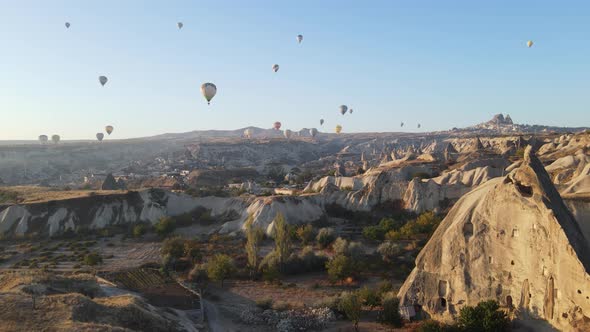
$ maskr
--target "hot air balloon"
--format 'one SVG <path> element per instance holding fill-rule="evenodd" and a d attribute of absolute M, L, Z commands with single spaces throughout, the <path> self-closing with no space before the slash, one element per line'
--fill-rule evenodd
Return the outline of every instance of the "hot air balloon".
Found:
<path fill-rule="evenodd" d="M 353 109 L 351 109 L 353 108 L 349 109 L 349 113 L 352 114 L 353 113 Z"/>
<path fill-rule="evenodd" d="M 51 139 L 55 144 L 59 143 L 60 139 L 61 139 L 59 135 L 52 135 Z"/>
<path fill-rule="evenodd" d="M 279 68 L 279 65 L 278 64 L 274 64 L 272 67 L 272 69 L 275 73 L 278 72 Z"/>
<path fill-rule="evenodd" d="M 177 25 L 178 29 L 182 29 L 183 27 L 183 23 L 182 22 L 178 22 Z"/>
<path fill-rule="evenodd" d="M 335 132 L 338 134 L 340 134 L 342 130 L 342 126 L 341 125 L 337 125 L 335 128 Z"/>
<path fill-rule="evenodd" d="M 320 125 L 323 125 L 324 123 L 324 119 L 320 119 Z"/>
<path fill-rule="evenodd" d="M 281 122 L 277 122 L 279 121 L 275 122 L 274 121 L 273 127 L 275 130 L 279 130 L 281 127 Z"/>
<path fill-rule="evenodd" d="M 297 37 L 297 40 L 299 44 L 301 43 L 303 39 L 303 35 L 299 34 Z"/>
<path fill-rule="evenodd" d="M 346 105 L 342 105 L 338 108 L 340 109 L 340 113 L 343 115 L 346 114 L 347 110 L 348 112 L 348 107 Z"/>
<path fill-rule="evenodd" d="M 286 139 L 290 139 L 292 135 L 292 131 L 288 129 L 286 131 L 285 129 L 283 133 Z"/>
<path fill-rule="evenodd" d="M 111 135 L 112 131 L 113 133 L 114 127 L 110 125 L 109 126 L 108 124 L 105 128 L 106 133 L 109 135 Z"/>
<path fill-rule="evenodd" d="M 404 126 L 404 122 L 401 122 L 400 127 L 403 127 Z"/>
<path fill-rule="evenodd" d="M 252 136 L 252 130 L 250 129 L 245 129 L 244 132 L 244 137 L 248 138 L 249 140 Z"/>
<path fill-rule="evenodd" d="M 66 29 L 67 27 L 69 30 L 70 24 L 69 22 L 65 22 Z"/>
<path fill-rule="evenodd" d="M 99 81 L 102 86 L 103 86 L 108 82 L 108 78 L 105 76 L 99 76 Z"/>
<path fill-rule="evenodd" d="M 419 123 L 418 122 L 417 128 L 421 128 L 421 124 Z"/>
<path fill-rule="evenodd" d="M 42 143 L 46 143 L 48 140 L 48 136 L 46 135 L 40 135 L 38 138 L 38 140 Z"/>
<path fill-rule="evenodd" d="M 315 137 L 317 135 L 318 131 L 316 128 L 311 128 L 309 131 L 310 135 L 313 137 Z"/>
<path fill-rule="evenodd" d="M 97 132 L 96 137 L 99 142 L 103 142 L 102 141 L 104 138 L 104 134 L 102 133 L 98 133 Z"/>
<path fill-rule="evenodd" d="M 215 95 L 216 95 L 217 89 L 214 83 L 203 83 L 201 87 L 201 91 L 203 95 L 207 101 L 210 106 L 210 102 Z"/>
<path fill-rule="evenodd" d="M 533 46 L 533 44 L 534 44 L 532 40 L 528 40 L 530 41 L 527 41 L 527 47 L 529 47 L 529 48 Z"/>

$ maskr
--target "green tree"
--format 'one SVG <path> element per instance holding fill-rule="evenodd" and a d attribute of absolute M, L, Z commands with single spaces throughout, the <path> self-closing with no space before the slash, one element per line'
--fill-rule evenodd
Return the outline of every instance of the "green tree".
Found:
<path fill-rule="evenodd" d="M 197 245 L 198 244 L 194 241 L 185 241 L 184 244 L 184 256 L 188 258 L 193 264 L 201 262 L 202 258 L 202 254 L 201 251 Z"/>
<path fill-rule="evenodd" d="M 291 244 L 288 226 L 282 214 L 278 213 L 274 221 L 274 230 L 275 250 L 278 256 L 279 268 L 282 270 L 291 252 Z"/>
<path fill-rule="evenodd" d="M 248 261 L 248 265 L 251 271 L 251 276 L 254 277 L 258 270 L 259 257 L 260 245 L 264 237 L 264 231 L 259 227 L 253 226 L 253 216 L 250 214 L 245 224 L 246 226 L 246 234 L 247 240 L 246 245 L 246 249 Z"/>
<path fill-rule="evenodd" d="M 147 228 L 145 224 L 138 224 L 133 227 L 133 231 L 132 232 L 134 237 L 140 237 L 144 235 L 147 232 Z"/>
<path fill-rule="evenodd" d="M 223 287 L 224 280 L 230 277 L 235 273 L 235 266 L 233 260 L 228 255 L 222 254 L 217 254 L 208 262 L 207 267 L 207 275 L 209 279 L 216 281 L 220 281 L 222 289 Z"/>
<path fill-rule="evenodd" d="M 326 263 L 326 267 L 328 275 L 331 281 L 334 282 L 340 281 L 348 277 L 351 277 L 354 273 L 353 263 L 350 257 L 342 255 L 337 255 L 331 260 Z"/>
<path fill-rule="evenodd" d="M 401 327 L 403 324 L 402 318 L 399 312 L 399 300 L 394 293 L 390 292 L 383 295 L 381 303 L 382 309 L 379 315 L 378 320 L 383 324 L 389 325 L 395 327 Z"/>
<path fill-rule="evenodd" d="M 390 241 L 385 241 L 387 242 L 383 242 L 377 249 L 377 252 L 381 255 L 383 260 L 386 262 L 392 262 L 396 257 L 400 255 L 401 251 L 400 245 L 397 243 Z"/>
<path fill-rule="evenodd" d="M 316 240 L 321 248 L 323 249 L 328 247 L 328 246 L 334 242 L 335 238 L 334 232 L 332 228 L 321 228 L 318 233 L 316 237 Z"/>
<path fill-rule="evenodd" d="M 364 237 L 370 240 L 377 241 L 383 240 L 384 236 L 382 229 L 378 226 L 366 226 L 368 227 L 364 227 L 362 232 Z"/>
<path fill-rule="evenodd" d="M 302 243 L 303 245 L 307 245 L 314 241 L 315 234 L 314 229 L 312 225 L 311 224 L 308 224 L 298 227 L 296 232 L 298 237 Z"/>
<path fill-rule="evenodd" d="M 359 323 L 362 310 L 362 303 L 360 298 L 357 293 L 348 292 L 344 292 L 341 297 L 338 304 L 338 310 L 344 313 L 347 319 L 351 321 L 354 325 L 355 331 L 358 331 L 358 323 Z"/>
<path fill-rule="evenodd" d="M 154 230 L 155 228 L 156 233 L 162 237 L 164 237 L 168 235 L 174 231 L 176 227 L 176 223 L 175 223 L 174 219 L 173 219 L 169 217 L 162 217 L 154 226 Z"/>
<path fill-rule="evenodd" d="M 377 306 L 381 303 L 379 295 L 375 289 L 370 288 L 366 286 L 365 286 L 359 290 L 358 294 L 364 304 L 372 309 Z"/>
<path fill-rule="evenodd" d="M 174 259 L 178 259 L 184 256 L 185 252 L 185 241 L 180 237 L 172 237 L 164 240 L 162 244 L 161 251 L 161 255 L 164 256 L 170 255 L 169 256 Z"/>
<path fill-rule="evenodd" d="M 485 332 L 500 331 L 508 331 L 510 326 L 510 321 L 504 311 L 499 310 L 499 306 L 497 302 L 493 300 L 489 300 L 487 301 L 483 301 L 479 303 L 474 307 L 469 306 L 463 307 L 460 311 L 458 322 L 459 327 L 466 331 L 480 331 Z"/>
<path fill-rule="evenodd" d="M 97 253 L 93 252 L 93 253 L 86 254 L 83 259 L 84 264 L 88 265 L 89 266 L 94 266 L 102 263 L 103 261 L 102 257 Z"/>

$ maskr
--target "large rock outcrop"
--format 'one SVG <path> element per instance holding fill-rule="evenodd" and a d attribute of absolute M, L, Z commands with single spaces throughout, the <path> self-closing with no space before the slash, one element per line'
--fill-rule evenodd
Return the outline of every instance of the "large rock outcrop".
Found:
<path fill-rule="evenodd" d="M 552 325 L 564 331 L 587 330 L 590 313 L 590 247 L 580 228 L 565 205 L 542 164 L 527 147 L 523 164 L 504 177 L 490 180 L 462 197 L 452 209 L 416 259 L 416 267 L 398 292 L 402 305 L 420 305 L 428 315 L 444 320 L 452 320 L 464 305 L 474 305 L 483 300 L 494 299 L 523 319 L 534 318 L 545 319 Z"/>
<path fill-rule="evenodd" d="M 198 209 L 210 211 L 211 216 L 223 219 L 239 216 L 242 210 L 248 207 L 248 201 L 236 198 L 228 198 L 208 197 L 198 198 L 157 189 L 136 191 L 118 194 L 98 195 L 34 203 L 9 205 L 0 207 L 0 234 L 10 236 L 14 235 L 19 236 L 26 235 L 51 236 L 60 234 L 68 230 L 89 229 L 100 229 L 108 226 L 144 222 L 155 223 L 163 216 L 175 216 L 190 212 Z"/>
<path fill-rule="evenodd" d="M 161 217 L 188 214 L 200 215 L 207 210 L 211 217 L 218 221 L 217 229 L 223 233 L 240 232 L 249 215 L 254 216 L 254 223 L 271 233 L 273 220 L 279 212 L 283 214 L 288 222 L 294 224 L 308 223 L 321 219 L 325 214 L 324 199 L 319 195 L 298 196 L 250 197 L 193 197 L 189 195 L 157 189 L 102 195 L 97 195 L 42 202 L 22 204 L 0 205 L 0 236 L 20 236 L 27 235 L 44 237 L 58 235 L 70 230 L 76 231 L 82 229 L 99 229 L 115 225 L 131 224 L 141 222 L 156 223 Z"/>

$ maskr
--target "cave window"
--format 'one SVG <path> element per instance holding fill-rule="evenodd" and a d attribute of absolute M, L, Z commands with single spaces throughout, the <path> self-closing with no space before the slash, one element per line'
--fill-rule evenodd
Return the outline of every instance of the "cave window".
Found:
<path fill-rule="evenodd" d="M 490 256 L 488 258 L 489 263 L 492 264 L 493 264 L 493 258 L 494 257 Z"/>
<path fill-rule="evenodd" d="M 516 186 L 520 194 L 525 197 L 532 197 L 533 193 L 533 189 L 531 186 L 527 186 L 520 183 L 521 182 L 516 182 Z"/>
<path fill-rule="evenodd" d="M 518 227 L 515 227 L 512 232 L 512 237 L 519 237 L 519 231 Z"/>
<path fill-rule="evenodd" d="M 464 224 L 463 229 L 464 236 L 468 239 L 472 236 L 474 231 L 473 228 L 473 223 L 469 221 Z"/>
<path fill-rule="evenodd" d="M 513 300 L 511 296 L 509 294 L 506 298 L 506 301 L 507 307 L 512 308 L 513 306 Z"/>
<path fill-rule="evenodd" d="M 515 264 L 514 260 L 511 260 L 511 265 L 515 265 Z"/>
<path fill-rule="evenodd" d="M 563 318 L 567 319 L 568 318 L 568 314 L 567 313 L 563 313 L 562 316 Z"/>
<path fill-rule="evenodd" d="M 445 298 L 440 298 L 440 304 L 441 308 L 446 308 L 447 302 Z"/>
<path fill-rule="evenodd" d="M 577 292 L 579 294 L 583 293 L 581 291 L 581 290 L 578 289 Z"/>

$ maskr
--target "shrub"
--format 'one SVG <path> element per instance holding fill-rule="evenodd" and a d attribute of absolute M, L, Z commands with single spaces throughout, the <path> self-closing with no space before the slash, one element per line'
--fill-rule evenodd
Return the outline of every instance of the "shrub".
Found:
<path fill-rule="evenodd" d="M 228 255 L 222 254 L 217 254 L 208 262 L 207 267 L 207 274 L 208 278 L 212 280 L 221 282 L 221 287 L 223 287 L 224 280 L 230 277 L 235 273 L 235 266 L 233 261 Z"/>
<path fill-rule="evenodd" d="M 365 253 L 363 246 L 360 242 L 349 242 L 347 253 L 349 257 L 350 257 L 354 260 L 357 261 L 361 260 Z"/>
<path fill-rule="evenodd" d="M 355 272 L 352 260 L 348 257 L 343 255 L 338 255 L 331 260 L 326 263 L 326 267 L 329 278 L 333 282 L 339 281 L 352 276 Z"/>
<path fill-rule="evenodd" d="M 407 223 L 399 229 L 397 233 L 390 233 L 386 236 L 390 239 L 402 239 L 400 238 L 410 239 L 415 238 L 416 235 L 421 234 L 431 234 L 438 226 L 440 224 L 441 218 L 437 216 L 432 212 L 428 211 L 430 212 L 425 212 L 419 216 L 415 221 Z"/>
<path fill-rule="evenodd" d="M 461 308 L 458 322 L 458 326 L 464 330 L 471 331 L 480 331 L 484 332 L 499 331 L 509 331 L 510 322 L 505 312 L 501 311 L 497 302 L 493 300 L 483 301 L 479 303 L 474 307 L 468 306 Z"/>
<path fill-rule="evenodd" d="M 332 228 L 324 228 L 320 229 L 316 237 L 316 240 L 318 244 L 321 248 L 327 248 L 333 241 L 334 243 L 335 237 L 334 232 Z"/>
<path fill-rule="evenodd" d="M 457 332 L 462 331 L 461 329 L 454 325 L 448 325 L 432 320 L 426 320 L 418 327 L 417 332 Z"/>
<path fill-rule="evenodd" d="M 154 228 L 157 234 L 163 237 L 167 236 L 175 230 L 176 226 L 175 220 L 169 217 L 164 217 L 159 220 L 154 226 Z"/>
<path fill-rule="evenodd" d="M 207 271 L 204 269 L 202 265 L 195 265 L 191 270 L 189 273 L 188 278 L 189 281 L 197 283 L 203 283 L 208 279 L 207 275 Z"/>
<path fill-rule="evenodd" d="M 343 312 L 346 318 L 351 321 L 354 325 L 355 331 L 358 331 L 358 324 L 361 316 L 362 304 L 360 299 L 358 295 L 354 293 L 350 292 L 346 292 L 342 294 L 342 295 L 339 301 L 338 306 L 339 311 Z"/>
<path fill-rule="evenodd" d="M 197 245 L 194 241 L 185 241 L 184 244 L 184 256 L 188 258 L 193 264 L 196 263 L 201 262 L 202 258 L 202 254 L 201 251 Z"/>
<path fill-rule="evenodd" d="M 377 292 L 380 297 L 383 297 L 383 295 L 393 290 L 393 286 L 391 282 L 384 280 L 379 283 L 377 288 Z"/>
<path fill-rule="evenodd" d="M 341 255 L 348 256 L 348 242 L 347 240 L 340 237 L 339 237 L 333 242 L 332 247 L 335 255 Z"/>
<path fill-rule="evenodd" d="M 381 303 L 379 295 L 375 289 L 370 288 L 366 286 L 365 286 L 359 290 L 358 294 L 364 305 L 368 306 L 372 309 L 377 306 Z"/>
<path fill-rule="evenodd" d="M 383 324 L 388 325 L 395 327 L 400 327 L 403 325 L 402 318 L 399 312 L 399 300 L 394 293 L 390 292 L 384 295 L 382 299 L 382 309 L 379 314 L 378 320 Z"/>
<path fill-rule="evenodd" d="M 313 242 L 315 235 L 315 231 L 312 225 L 311 224 L 307 224 L 297 228 L 296 232 L 297 234 L 298 239 L 299 238 L 303 245 L 307 245 Z"/>
<path fill-rule="evenodd" d="M 392 262 L 394 258 L 395 258 L 400 255 L 401 251 L 401 249 L 398 243 L 396 243 L 389 241 L 385 241 L 387 242 L 384 242 L 378 247 L 377 252 L 381 255 L 383 260 L 386 262 Z"/>
<path fill-rule="evenodd" d="M 437 227 L 441 221 L 441 218 L 437 216 L 434 212 L 430 211 L 421 214 L 416 220 L 416 224 L 418 225 L 418 229 L 421 233 L 425 233 L 429 234 L 433 232 Z"/>
<path fill-rule="evenodd" d="M 384 218 L 380 220 L 379 225 L 368 226 L 363 229 L 363 236 L 368 239 L 376 241 L 380 241 L 384 239 L 386 233 L 399 229 L 403 224 L 403 222 L 390 218 Z"/>
<path fill-rule="evenodd" d="M 277 267 L 275 266 L 267 266 L 262 269 L 262 277 L 265 282 L 273 282 L 277 281 L 280 277 L 280 273 Z"/>
<path fill-rule="evenodd" d="M 89 266 L 94 266 L 102 263 L 103 261 L 101 256 L 97 253 L 88 253 L 90 254 L 86 254 L 83 259 L 84 264 L 88 265 Z"/>
<path fill-rule="evenodd" d="M 262 309 L 263 310 L 271 309 L 273 304 L 273 300 L 269 298 L 265 299 L 262 299 L 258 300 L 255 302 L 257 307 Z"/>
<path fill-rule="evenodd" d="M 383 240 L 384 235 L 382 229 L 378 226 L 366 226 L 368 227 L 364 227 L 362 232 L 364 237 L 370 240 L 378 241 Z"/>
<path fill-rule="evenodd" d="M 309 272 L 321 270 L 324 270 L 327 260 L 326 256 L 321 255 L 319 256 L 315 254 L 313 247 L 309 246 L 304 247 L 299 256 L 302 264 L 304 268 L 305 272 Z"/>
<path fill-rule="evenodd" d="M 276 268 L 278 271 L 279 265 L 279 261 L 278 254 L 274 250 L 270 252 L 261 260 L 260 265 L 260 269 L 264 270 L 265 269 L 272 268 Z"/>
<path fill-rule="evenodd" d="M 147 231 L 147 226 L 144 224 L 139 224 L 134 226 L 132 232 L 134 237 L 140 237 L 144 235 Z"/>
<path fill-rule="evenodd" d="M 178 237 L 171 237 L 173 238 L 168 238 L 162 243 L 161 252 L 161 256 L 169 256 L 174 259 L 178 259 L 184 256 L 185 250 L 185 242 L 182 238 Z"/>
<path fill-rule="evenodd" d="M 364 253 L 364 250 L 362 246 L 359 242 L 349 242 L 345 239 L 338 237 L 333 244 L 333 248 L 335 255 L 342 255 L 350 257 L 356 260 L 360 259 Z"/>

